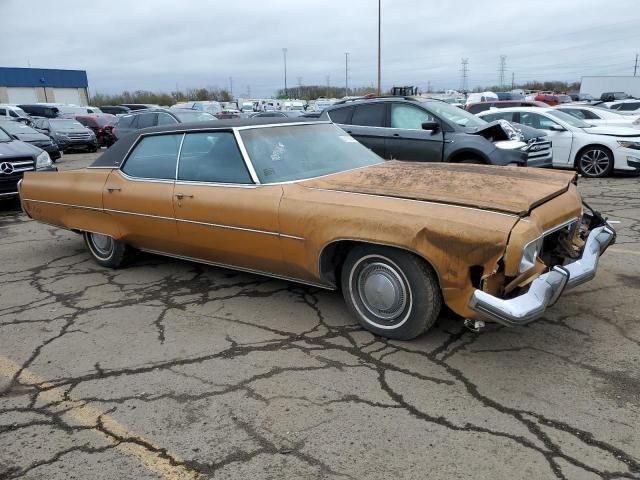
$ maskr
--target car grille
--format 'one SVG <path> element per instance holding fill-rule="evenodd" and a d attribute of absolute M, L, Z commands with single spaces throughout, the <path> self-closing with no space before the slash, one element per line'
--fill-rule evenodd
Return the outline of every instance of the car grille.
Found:
<path fill-rule="evenodd" d="M 70 140 L 87 140 L 91 139 L 91 135 L 89 132 L 83 133 L 85 132 L 70 132 L 66 134 Z"/>
<path fill-rule="evenodd" d="M 0 197 L 8 195 L 17 192 L 17 183 L 22 177 L 24 172 L 34 170 L 34 160 L 30 157 L 13 158 L 10 160 L 2 161 L 2 157 L 0 157 Z M 6 169 L 6 164 L 12 165 L 13 171 L 9 173 L 4 173 Z"/>
<path fill-rule="evenodd" d="M 527 153 L 529 160 L 536 160 L 549 157 L 552 155 L 552 142 L 542 137 L 528 142 L 527 146 L 523 148 Z"/>

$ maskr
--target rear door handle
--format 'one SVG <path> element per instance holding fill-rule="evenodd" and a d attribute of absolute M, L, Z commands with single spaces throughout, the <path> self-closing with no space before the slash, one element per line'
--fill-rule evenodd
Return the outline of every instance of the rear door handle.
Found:
<path fill-rule="evenodd" d="M 394 132 L 393 137 L 400 137 L 400 134 L 399 133 L 395 133 Z"/>
<path fill-rule="evenodd" d="M 193 196 L 192 194 L 188 194 L 178 193 L 174 196 L 180 200 L 184 198 L 193 198 Z"/>
<path fill-rule="evenodd" d="M 112 187 L 108 187 L 107 190 L 109 193 L 113 193 L 115 191 L 121 191 L 121 188 Z"/>

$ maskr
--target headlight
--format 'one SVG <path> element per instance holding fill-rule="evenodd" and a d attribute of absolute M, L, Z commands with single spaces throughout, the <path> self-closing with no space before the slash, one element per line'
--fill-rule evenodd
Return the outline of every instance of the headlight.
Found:
<path fill-rule="evenodd" d="M 43 152 L 39 154 L 36 160 L 36 170 L 41 169 L 47 168 L 52 166 L 52 162 L 50 157 L 48 153 L 44 151 Z"/>
<path fill-rule="evenodd" d="M 540 237 L 530 242 L 525 246 L 521 259 L 519 266 L 519 272 L 523 273 L 535 266 L 537 258 L 543 246 L 544 238 Z"/>
<path fill-rule="evenodd" d="M 640 142 L 626 141 L 620 141 L 620 140 L 617 142 L 621 147 L 633 149 L 640 150 Z"/>
<path fill-rule="evenodd" d="M 521 149 L 527 145 L 526 143 L 521 141 L 515 140 L 506 140 L 504 141 L 498 141 L 494 143 L 495 147 L 500 149 L 509 150 Z"/>

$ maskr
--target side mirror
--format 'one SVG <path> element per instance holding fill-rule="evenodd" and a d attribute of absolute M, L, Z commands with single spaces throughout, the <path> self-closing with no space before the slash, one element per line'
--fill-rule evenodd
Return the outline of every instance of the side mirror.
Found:
<path fill-rule="evenodd" d="M 432 131 L 430 132 L 435 133 L 439 128 L 439 126 L 438 122 L 433 121 L 429 121 L 427 122 L 423 122 L 421 125 L 423 130 Z"/>
<path fill-rule="evenodd" d="M 554 124 L 550 126 L 550 130 L 560 132 L 566 131 L 567 130 L 563 127 L 557 124 Z"/>

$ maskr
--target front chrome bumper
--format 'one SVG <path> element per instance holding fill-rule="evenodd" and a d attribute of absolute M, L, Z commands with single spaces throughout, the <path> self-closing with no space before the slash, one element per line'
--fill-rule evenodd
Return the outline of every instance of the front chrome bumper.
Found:
<path fill-rule="evenodd" d="M 509 299 L 501 299 L 485 292 L 475 289 L 468 306 L 489 320 L 508 326 L 524 325 L 540 317 L 548 307 L 552 306 L 567 288 L 572 288 L 594 278 L 600 256 L 615 239 L 615 231 L 608 224 L 593 229 L 586 240 L 581 257 L 574 262 L 561 266 L 556 266 L 548 272 L 535 279 L 531 284 L 527 292 L 517 297 Z"/>

